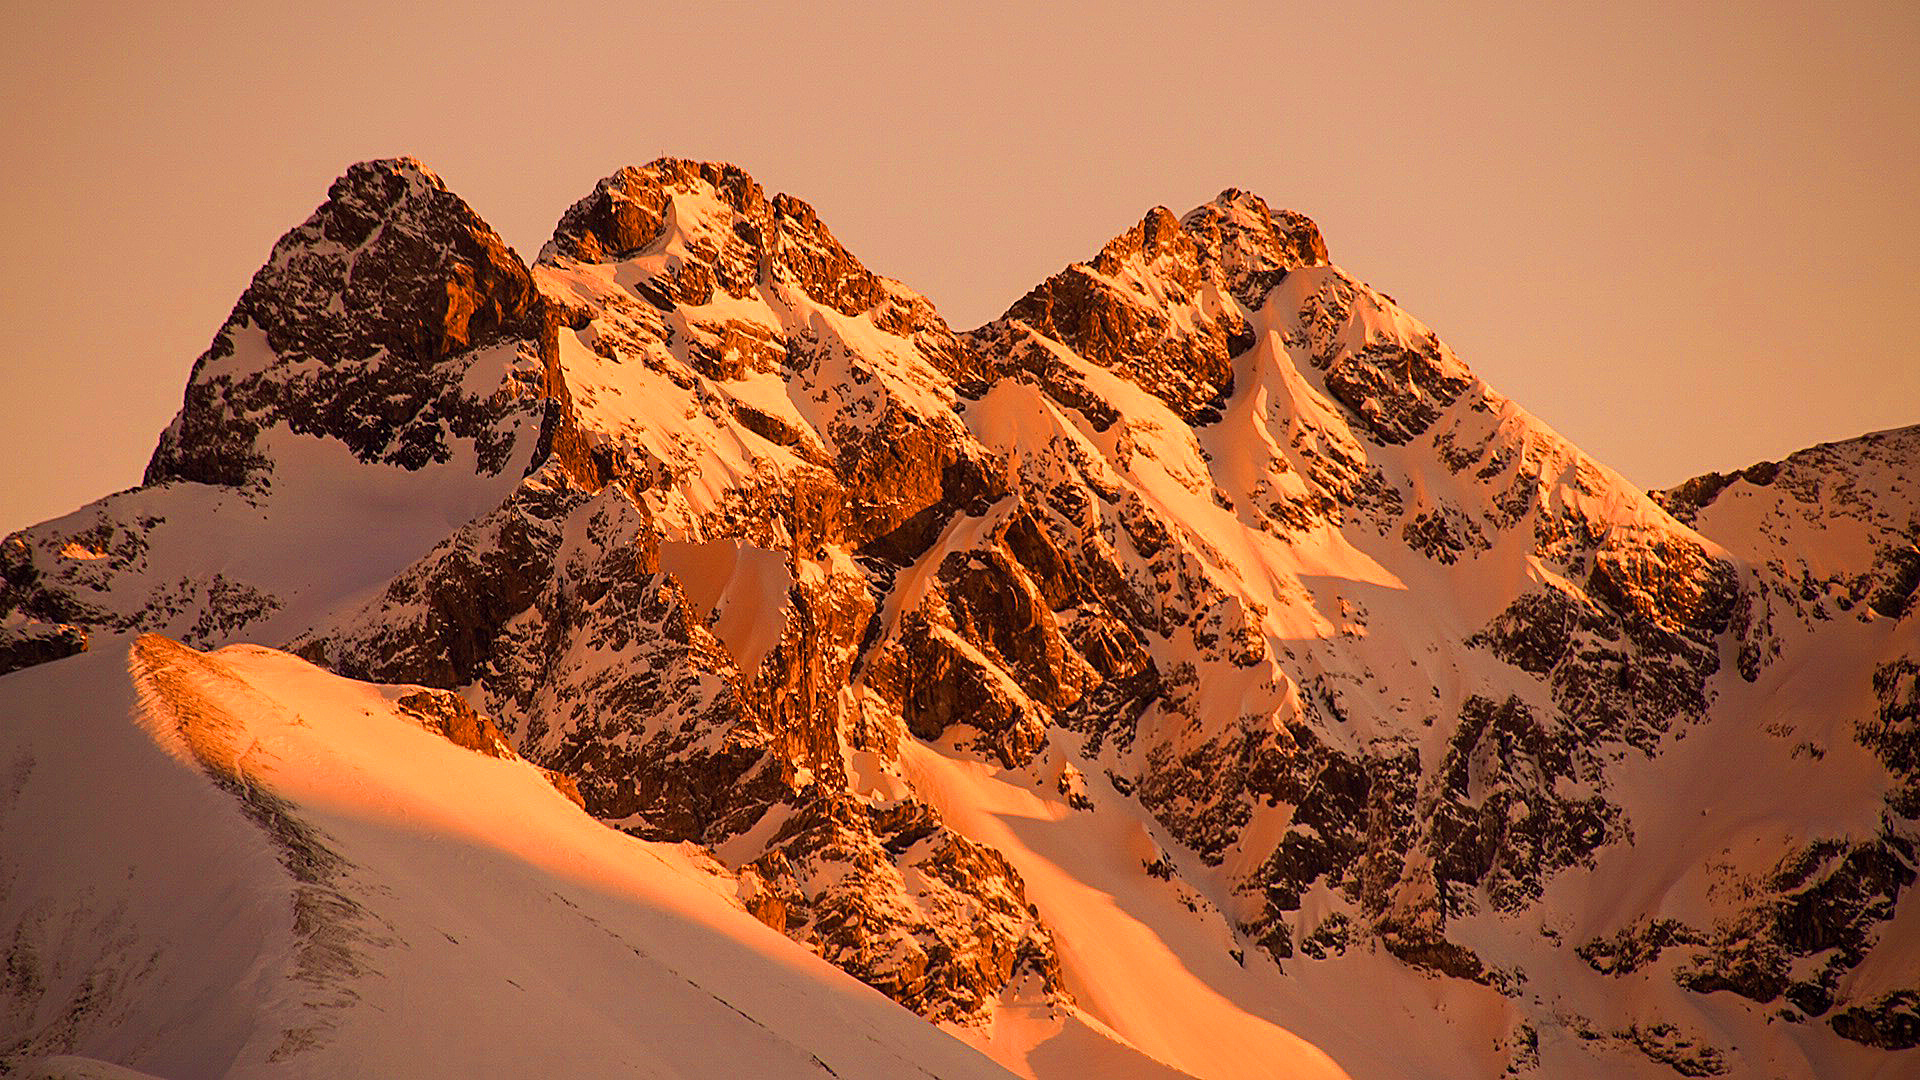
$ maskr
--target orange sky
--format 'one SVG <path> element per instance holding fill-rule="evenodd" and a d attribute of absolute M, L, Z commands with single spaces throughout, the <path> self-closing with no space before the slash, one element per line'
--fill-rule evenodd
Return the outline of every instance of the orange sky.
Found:
<path fill-rule="evenodd" d="M 566 205 L 619 165 L 671 154 L 734 160 L 767 186 L 807 198 L 865 263 L 928 294 L 957 328 L 984 322 L 1049 273 L 1092 252 L 1158 202 L 1179 212 L 1234 184 L 1318 220 L 1335 261 L 1402 301 L 1492 383 L 1640 484 L 1659 485 L 1920 417 L 1920 3 L 1408 4 L 1326 1 L 1305 6 L 979 5 L 504 4 L 412 9 L 401 3 L 190 5 L 9 4 L 0 24 L 0 533 L 135 483 L 158 433 L 176 409 L 189 368 L 279 234 L 305 218 L 348 162 L 403 153 L 422 158 L 530 259 Z"/>

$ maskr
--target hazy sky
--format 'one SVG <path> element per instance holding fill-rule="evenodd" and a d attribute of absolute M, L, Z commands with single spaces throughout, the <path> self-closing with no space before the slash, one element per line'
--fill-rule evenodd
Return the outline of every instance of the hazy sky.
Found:
<path fill-rule="evenodd" d="M 1050 272 L 1091 254 L 1157 203 L 1181 212 L 1232 184 L 1317 219 L 1336 262 L 1400 300 L 1494 385 L 1640 484 L 1656 486 L 1920 417 L 1920 3 L 1380 4 L 1334 0 L 1308 5 L 771 5 L 592 3 L 410 5 L 390 2 L 291 5 L 5 4 L 0 33 L 0 533 L 136 483 L 158 433 L 178 407 L 188 370 L 278 236 L 308 215 L 349 162 L 404 153 L 422 158 L 530 259 L 564 208 L 614 168 L 665 154 L 733 160 L 769 189 L 805 197 L 863 262 L 928 294 L 956 328 L 987 321 Z"/>

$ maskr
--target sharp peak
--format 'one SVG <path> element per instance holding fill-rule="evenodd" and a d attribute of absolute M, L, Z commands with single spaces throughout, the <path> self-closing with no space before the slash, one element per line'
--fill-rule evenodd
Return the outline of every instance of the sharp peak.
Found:
<path fill-rule="evenodd" d="M 1221 191 L 1210 203 L 1202 205 L 1217 205 L 1221 206 L 1236 205 L 1255 206 L 1264 209 L 1269 206 L 1260 195 L 1252 191 L 1234 186 L 1229 186 Z"/>
<path fill-rule="evenodd" d="M 1304 214 L 1288 209 L 1274 209 L 1260 194 L 1237 187 L 1227 187 L 1211 200 L 1193 208 L 1179 218 L 1182 228 L 1191 233 L 1208 233 L 1215 230 L 1214 223 L 1228 224 L 1260 234 L 1283 239 L 1295 244 L 1304 243 L 1320 251 L 1320 261 L 1325 261 L 1324 242 L 1316 223 Z"/>
<path fill-rule="evenodd" d="M 449 189 L 436 173 L 416 158 L 404 156 L 365 160 L 350 165 L 328 188 L 326 200 L 305 223 L 282 238 L 282 243 L 300 242 L 304 231 L 317 229 L 328 237 L 352 247 L 368 237 L 376 225 L 405 219 L 424 229 L 456 228 L 497 238 L 497 233 L 464 198 Z"/>
<path fill-rule="evenodd" d="M 1102 273 L 1113 273 L 1130 258 L 1138 256 L 1150 263 L 1168 253 L 1206 263 L 1225 262 L 1234 276 L 1247 269 L 1287 269 L 1295 266 L 1322 265 L 1328 261 L 1325 244 L 1316 224 L 1304 215 L 1290 210 L 1273 210 L 1259 194 L 1229 186 L 1213 199 L 1176 218 L 1164 204 L 1153 207 L 1134 226 L 1110 240 L 1088 264 Z"/>
<path fill-rule="evenodd" d="M 389 204 L 428 191 L 451 193 L 437 173 L 415 158 L 408 156 L 364 160 L 350 165 L 329 187 L 329 199 L 335 201 L 345 198 L 355 198 Z"/>
<path fill-rule="evenodd" d="M 749 215 L 763 204 L 779 215 L 798 218 L 811 223 L 818 223 L 818 217 L 812 206 L 804 200 L 786 193 L 768 194 L 759 182 L 744 168 L 732 162 L 663 156 L 641 165 L 626 165 L 604 178 L 596 185 L 595 193 L 614 192 L 630 195 L 637 191 L 651 190 L 671 194 L 687 186 L 703 184 L 713 189 L 738 211 Z"/>
<path fill-rule="evenodd" d="M 770 196 L 743 167 L 727 162 L 663 156 L 642 165 L 626 165 L 599 180 L 592 191 L 568 208 L 541 254 L 542 259 L 556 254 L 593 259 L 636 250 L 645 241 L 674 196 L 704 189 L 740 216 L 751 221 L 784 220 L 837 246 L 810 203 L 782 192 Z"/>
<path fill-rule="evenodd" d="M 664 156 L 640 165 L 626 164 L 598 181 L 590 198 L 609 195 L 628 197 L 651 192 L 666 194 L 701 186 L 711 188 L 741 210 L 766 200 L 765 194 L 758 182 L 742 167 L 729 162 Z"/>
<path fill-rule="evenodd" d="M 1235 217 L 1268 229 L 1294 227 L 1302 224 L 1317 228 L 1306 215 L 1287 209 L 1274 210 L 1264 198 L 1255 192 L 1237 187 L 1227 187 L 1213 198 L 1177 216 L 1164 204 L 1156 205 L 1147 211 L 1140 222 L 1141 227 L 1176 223 L 1191 233 L 1197 223 L 1222 216 Z"/>
<path fill-rule="evenodd" d="M 437 174 L 419 159 L 409 155 L 368 159 L 349 165 L 342 179 L 358 174 L 416 175 L 435 184 L 442 183 Z"/>
<path fill-rule="evenodd" d="M 703 159 L 683 157 L 674 155 L 663 155 L 641 165 L 628 164 L 617 170 L 614 175 L 625 173 L 649 173 L 668 174 L 695 173 L 707 175 L 737 176 L 751 179 L 746 169 L 732 162 L 714 159 Z"/>
<path fill-rule="evenodd" d="M 353 162 L 329 187 L 326 199 L 303 224 L 290 230 L 277 242 L 271 265 L 279 261 L 283 249 L 309 247 L 323 238 L 351 249 L 368 241 L 380 227 L 395 228 L 443 245 L 463 237 L 485 248 L 498 248 L 515 262 L 519 261 L 488 222 L 465 199 L 447 187 L 438 174 L 415 157 L 397 156 Z"/>

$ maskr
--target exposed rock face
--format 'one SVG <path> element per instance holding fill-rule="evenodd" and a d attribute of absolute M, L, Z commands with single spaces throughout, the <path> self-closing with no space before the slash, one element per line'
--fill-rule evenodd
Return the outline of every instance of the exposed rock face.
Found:
<path fill-rule="evenodd" d="M 1587 739 L 1618 739 L 1652 754 L 1675 721 L 1701 720 L 1709 704 L 1707 681 L 1720 669 L 1719 643 L 1740 597 L 1736 576 L 1726 564 L 1707 558 L 1698 544 L 1673 547 L 1658 539 L 1653 548 L 1609 544 L 1589 556 L 1565 561 L 1571 571 L 1590 566 L 1585 593 L 1551 588 L 1522 595 L 1468 643 L 1486 646 L 1504 661 L 1548 681 L 1555 701 L 1568 719 Z"/>
<path fill-rule="evenodd" d="M 0 614 L 15 613 L 40 625 L 29 634 L 42 641 L 60 624 L 113 632 L 160 631 L 196 645 L 216 644 L 282 621 L 297 633 L 313 613 L 285 611 L 291 594 L 313 593 L 314 560 L 339 557 L 339 551 L 297 552 L 299 544 L 316 543 L 305 517 L 387 510 L 377 532 L 356 536 L 375 581 L 414 558 L 413 536 L 445 528 L 450 488 L 478 489 L 480 503 L 499 499 L 531 460 L 576 449 L 563 386 L 541 355 L 553 333 L 527 268 L 486 223 L 417 161 L 402 159 L 357 164 L 331 186 L 326 203 L 280 240 L 192 371 L 181 410 L 161 436 L 142 486 L 5 539 L 0 559 Z M 340 458 L 415 474 L 410 481 L 390 478 L 341 481 Z M 200 533 L 216 515 L 224 527 L 212 540 Z M 426 524 L 404 520 L 415 505 Z M 398 536 L 403 555 L 386 554 Z"/>
<path fill-rule="evenodd" d="M 1564 795 L 1569 785 L 1595 784 L 1602 776 L 1598 762 L 1567 734 L 1550 732 L 1518 697 L 1499 704 L 1477 696 L 1467 702 L 1440 766 L 1424 818 L 1432 823 L 1429 849 L 1451 907 L 1471 908 L 1470 891 L 1477 885 L 1497 910 L 1520 912 L 1540 897 L 1545 880 L 1555 871 L 1585 861 L 1600 844 L 1619 835 L 1620 809 L 1596 794 L 1580 798 Z"/>
<path fill-rule="evenodd" d="M 1594 969 L 1616 976 L 1659 964 L 1680 985 L 1699 993 L 1727 992 L 1761 1004 L 1782 1003 L 1788 1020 L 1822 1017 L 1844 1038 L 1883 1048 L 1913 1045 L 1907 988 L 1859 998 L 1852 975 L 1884 940 L 1920 861 L 1920 758 L 1912 747 L 1916 693 L 1906 554 L 1916 537 L 1912 463 L 1920 456 L 1920 429 L 1903 429 L 1809 449 L 1778 462 L 1692 480 L 1655 497 L 1741 558 L 1754 584 L 1726 603 L 1688 604 L 1681 595 L 1659 605 L 1666 611 L 1730 616 L 1739 644 L 1740 677 L 1763 686 L 1794 686 L 1794 675 L 1776 671 L 1780 659 L 1821 651 L 1827 624 L 1843 620 L 1858 627 L 1853 644 L 1826 660 L 1846 673 L 1826 696 L 1844 711 L 1824 731 L 1784 719 L 1765 725 L 1766 734 L 1793 741 L 1791 757 L 1823 761 L 1834 739 L 1854 742 L 1885 770 L 1859 794 L 1884 803 L 1850 834 L 1801 837 L 1767 865 L 1726 875 L 1717 917 L 1703 924 L 1661 917 L 1578 948 Z M 1524 656 L 1531 645 L 1484 634 L 1503 655 Z M 1693 638 L 1706 645 L 1710 639 L 1696 616 Z"/>
<path fill-rule="evenodd" d="M 307 656 L 365 677 L 471 688 L 532 758 L 575 779 L 590 811 L 648 838 L 697 840 L 733 851 L 756 911 L 840 964 L 930 1015 L 973 1017 L 1020 973 L 1053 971 L 1049 939 L 1019 897 L 1019 877 L 994 854 L 945 829 L 932 809 L 911 803 L 931 850 L 897 839 L 900 811 L 849 798 L 844 752 L 890 752 L 901 722 L 866 724 L 847 712 L 846 687 L 877 608 L 868 573 L 889 574 L 922 551 L 948 515 L 988 505 L 999 483 L 950 407 L 972 357 L 922 298 L 863 269 L 799 200 L 767 197 L 737 168 L 665 160 L 611 176 L 567 214 L 534 272 L 546 304 L 562 319 L 553 347 L 578 434 L 596 466 L 590 475 L 555 458 L 494 514 L 475 522 L 394 581 L 373 606 L 299 646 Z M 770 376 L 834 404 L 800 411 L 749 391 Z M 631 398 L 636 377 L 678 422 L 661 427 Z M 758 623 L 739 636 L 727 610 Z M 729 842 L 766 820 L 749 847 Z M 716 559 L 741 571 L 712 577 Z"/>
<path fill-rule="evenodd" d="M 1123 857 L 1174 895 L 1255 978 L 1371 953 L 1506 1021 L 1497 1067 L 1551 1074 L 1557 1052 L 1700 1076 L 1774 1066 L 1692 1019 L 1702 994 L 1843 1047 L 1911 1045 L 1907 990 L 1857 991 L 1914 877 L 1920 699 L 1914 632 L 1917 428 L 1829 447 L 1648 498 L 1486 386 L 1428 329 L 1334 265 L 1314 224 L 1234 189 L 1179 219 L 1162 208 L 973 332 L 955 335 L 924 297 L 861 266 L 808 207 L 725 165 L 666 159 L 611 175 L 569 210 L 530 269 L 415 163 L 356 166 L 309 222 L 283 239 L 196 372 L 143 489 L 4 541 L 0 599 L 10 657 L 49 658 L 85 634 L 168 626 L 200 645 L 272 630 L 309 659 L 356 678 L 434 688 L 407 700 L 425 725 L 479 751 L 503 745 L 571 782 L 584 808 L 619 829 L 711 848 L 752 914 L 929 1018 L 977 1025 L 1022 992 L 1071 1007 L 1070 954 L 1012 844 L 986 844 L 914 761 L 965 762 L 1042 799 L 1064 820 L 1131 814 L 1155 847 Z M 458 467 L 491 485 L 381 567 L 300 588 L 260 586 L 218 551 L 188 559 L 163 528 L 300 490 L 295 435 L 349 457 L 366 485 Z M 1783 787 L 1777 800 L 1706 785 L 1695 809 L 1687 777 L 1714 753 Z M 1733 851 L 1698 875 L 1657 860 L 1657 850 Z M 1824 727 L 1778 702 L 1806 700 L 1848 711 Z M 1721 820 L 1788 823 L 1757 840 Z"/>
<path fill-rule="evenodd" d="M 775 899 L 779 919 L 763 918 L 891 997 L 933 1019 L 964 1021 L 984 1014 L 1004 987 L 1023 975 L 1037 976 L 1049 994 L 1058 994 L 1059 971 L 1050 934 L 1029 906 L 1020 876 L 1000 853 L 948 830 L 930 806 L 911 800 L 881 807 L 839 793 L 811 790 L 776 829 L 765 851 L 741 872 L 759 892 Z"/>
<path fill-rule="evenodd" d="M 418 162 L 402 159 L 356 164 L 330 188 L 327 200 L 306 223 L 283 237 L 193 371 L 182 410 L 162 437 L 145 475 L 148 485 L 170 480 L 239 486 L 272 462 L 256 439 L 269 426 L 341 440 L 361 459 L 413 468 L 450 458 L 452 439 L 472 440 L 479 469 L 496 473 L 506 462 L 514 435 L 503 414 L 520 404 L 502 396 L 497 377 L 473 393 L 466 376 L 472 365 L 501 363 L 473 352 L 500 343 L 510 354 L 539 338 L 541 313 L 526 268 L 490 227 Z M 536 368 L 524 373 L 528 397 L 538 389 Z M 274 361 L 261 363 L 263 345 Z"/>
<path fill-rule="evenodd" d="M 1007 312 L 1008 332 L 999 348 L 1012 361 L 1048 381 L 1073 382 L 1071 372 L 1056 370 L 1045 349 L 1022 345 L 1025 331 L 1057 342 L 1099 366 L 1117 371 L 1158 396 L 1188 423 L 1202 424 L 1218 418 L 1217 407 L 1233 389 L 1232 359 L 1254 344 L 1245 309 L 1260 307 L 1275 284 L 1292 268 L 1326 264 L 1326 248 L 1314 223 L 1289 211 L 1275 217 L 1259 197 L 1230 188 L 1215 201 L 1178 220 L 1165 207 L 1156 207 L 1140 223 L 1105 246 L 1089 263 L 1076 264 L 1032 290 Z"/>
<path fill-rule="evenodd" d="M 1369 434 L 1384 444 L 1401 445 L 1424 433 L 1438 417 L 1471 383 L 1470 373 L 1430 331 L 1382 341 L 1344 339 L 1338 330 L 1353 323 L 1353 306 L 1359 297 L 1354 284 L 1336 276 L 1309 296 L 1298 313 L 1299 329 L 1310 349 L 1310 364 L 1322 372 L 1327 392 L 1365 422 Z"/>
<path fill-rule="evenodd" d="M 1920 427 L 1908 427 L 1809 448 L 1778 462 L 1760 463 L 1732 474 L 1708 474 L 1654 495 L 1664 505 L 1708 535 L 1718 537 L 1752 566 L 1762 586 L 1759 611 L 1772 624 L 1791 617 L 1807 623 L 1846 617 L 1864 621 L 1901 618 L 1910 611 L 1920 584 L 1920 523 L 1915 519 L 1916 483 L 1912 464 L 1920 454 Z M 1749 525 L 1742 516 L 1758 518 Z"/>
<path fill-rule="evenodd" d="M 88 639 L 85 629 L 71 624 L 57 623 L 23 622 L 20 626 L 0 628 L 0 674 L 77 654 L 87 649 Z"/>
<path fill-rule="evenodd" d="M 1889 1050 L 1906 1050 L 1920 1045 L 1920 994 L 1912 991 L 1895 991 L 1868 1003 L 1850 1008 L 1836 1015 L 1832 1022 L 1834 1029 L 1844 1037 L 1866 1045 Z"/>
<path fill-rule="evenodd" d="M 280 610 L 282 600 L 242 578 L 219 570 L 179 573 L 166 552 L 156 559 L 152 539 L 168 523 L 165 516 L 148 512 L 138 491 L 110 497 L 71 515 L 0 539 L 0 640 L 10 641 L 9 653 L 37 664 L 86 649 L 90 633 L 166 629 L 194 643 L 224 640 Z M 234 494 L 228 504 L 247 505 L 246 496 Z"/>
<path fill-rule="evenodd" d="M 485 717 L 475 712 L 465 699 L 448 690 L 423 689 L 402 695 L 396 703 L 401 714 L 459 746 L 494 758 L 518 758 L 505 736 Z M 564 773 L 542 769 L 544 775 L 566 798 L 585 809 L 584 799 L 575 781 Z"/>
<path fill-rule="evenodd" d="M 631 293 L 662 311 L 705 306 L 719 296 L 746 300 L 758 290 L 798 289 L 815 302 L 847 317 L 870 317 L 875 328 L 908 340 L 951 377 L 965 377 L 971 366 L 953 335 L 928 301 L 895 282 L 874 275 L 839 244 L 808 204 L 784 193 L 768 200 L 759 185 L 736 166 L 663 158 L 642 168 L 628 167 L 599 182 L 593 193 L 567 210 L 539 261 L 548 267 L 607 266 L 645 259 Z M 722 323 L 706 327 L 717 341 L 689 344 L 688 360 L 711 371 L 757 368 L 781 351 L 750 324 Z"/>
<path fill-rule="evenodd" d="M 1823 840 L 1791 853 L 1766 873 L 1739 883 L 1741 905 L 1709 927 L 1694 927 L 1669 918 L 1631 926 L 1609 940 L 1592 940 L 1575 950 L 1598 972 L 1625 976 L 1655 963 L 1670 949 L 1683 959 L 1669 963 L 1676 983 L 1696 993 L 1728 992 L 1762 1005 L 1783 1000 L 1793 1007 L 1784 1014 L 1794 1019 L 1826 1014 L 1833 1007 L 1842 979 L 1866 958 L 1895 909 L 1900 893 L 1913 882 L 1912 862 L 1917 849 L 1911 837 L 1893 834 L 1859 845 Z"/>

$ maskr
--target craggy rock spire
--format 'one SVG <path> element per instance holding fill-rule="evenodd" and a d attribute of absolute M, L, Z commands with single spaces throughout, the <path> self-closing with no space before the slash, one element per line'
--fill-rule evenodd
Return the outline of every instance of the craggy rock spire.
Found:
<path fill-rule="evenodd" d="M 837 241 L 809 204 L 785 193 L 768 199 L 759 185 L 738 166 L 665 157 L 643 166 L 627 166 L 598 182 L 593 192 L 566 210 L 540 260 L 601 264 L 638 260 L 649 272 L 633 286 L 638 295 L 664 310 L 676 305 L 706 305 L 718 294 L 741 300 L 759 286 L 796 288 L 815 301 L 849 317 L 870 313 L 876 328 L 913 340 L 945 371 L 957 378 L 975 374 L 973 362 L 929 302 L 898 283 L 871 273 Z"/>
<path fill-rule="evenodd" d="M 1247 313 L 1259 308 L 1274 285 L 1292 269 L 1326 264 L 1326 248 L 1316 225 L 1304 216 L 1284 210 L 1276 217 L 1258 196 L 1232 188 L 1178 220 L 1165 207 L 1155 207 L 1134 227 L 1108 243 L 1089 263 L 1077 263 L 1039 285 L 1011 307 L 1001 322 L 1023 326 L 1135 381 L 1159 397 L 1190 423 L 1209 423 L 1233 387 L 1232 359 L 1253 344 Z M 1043 378 L 1058 382 L 1062 377 L 1045 353 L 1016 349 L 1016 359 Z"/>
<path fill-rule="evenodd" d="M 1299 267 L 1328 265 L 1326 244 L 1316 224 L 1304 215 L 1290 210 L 1272 211 L 1259 195 L 1230 187 L 1213 200 L 1190 211 L 1180 222 L 1182 230 L 1195 239 L 1203 276 L 1219 282 L 1248 308 L 1259 308 L 1272 288 L 1288 271 Z"/>
<path fill-rule="evenodd" d="M 415 468 L 451 457 L 451 439 L 473 439 L 482 470 L 500 469 L 512 446 L 512 431 L 502 426 L 506 402 L 491 400 L 498 383 L 470 391 L 463 376 L 478 349 L 508 341 L 538 341 L 541 309 L 527 269 L 490 226 L 422 164 L 405 158 L 358 163 L 332 184 L 326 200 L 305 223 L 283 236 L 193 370 L 182 409 L 163 435 L 145 474 L 146 484 L 178 479 L 237 486 L 272 464 L 258 437 L 269 427 L 340 439 L 362 460 Z"/>

